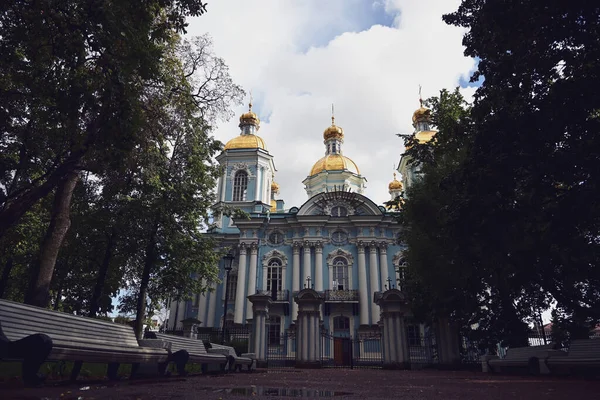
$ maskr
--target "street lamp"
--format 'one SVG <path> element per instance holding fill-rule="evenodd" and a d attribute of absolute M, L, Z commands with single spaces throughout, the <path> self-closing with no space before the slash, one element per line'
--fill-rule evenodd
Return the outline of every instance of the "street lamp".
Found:
<path fill-rule="evenodd" d="M 232 269 L 232 264 L 234 257 L 229 251 L 223 258 L 224 264 L 224 269 L 226 272 L 225 296 L 224 304 L 223 319 L 223 323 L 221 337 L 221 344 L 224 344 L 225 334 L 226 320 L 228 303 L 229 287 L 229 283 L 230 273 Z"/>

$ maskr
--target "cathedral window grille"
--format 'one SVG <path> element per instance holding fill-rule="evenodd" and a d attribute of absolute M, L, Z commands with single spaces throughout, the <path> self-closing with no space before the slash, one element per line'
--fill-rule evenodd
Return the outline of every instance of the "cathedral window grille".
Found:
<path fill-rule="evenodd" d="M 276 232 L 272 232 L 269 236 L 269 240 L 272 244 L 277 245 L 279 245 L 283 243 L 284 239 L 284 237 L 282 233 L 277 231 Z"/>
<path fill-rule="evenodd" d="M 348 238 L 348 234 L 346 232 L 342 231 L 335 231 L 332 235 L 331 239 L 333 244 L 338 245 L 340 245 L 345 244 Z"/>
<path fill-rule="evenodd" d="M 271 293 L 272 297 L 275 299 L 277 298 L 277 294 L 282 291 L 282 263 L 280 259 L 274 258 L 269 261 L 267 269 L 267 291 Z"/>
<path fill-rule="evenodd" d="M 280 341 L 281 335 L 281 317 L 279 316 L 273 315 L 269 317 L 268 324 L 269 346 L 277 346 L 281 345 Z"/>
<path fill-rule="evenodd" d="M 248 180 L 248 175 L 246 171 L 238 171 L 235 175 L 234 179 L 233 196 L 233 201 L 245 201 L 247 192 Z"/>
<path fill-rule="evenodd" d="M 349 290 L 348 279 L 348 264 L 347 260 L 343 257 L 336 257 L 333 261 L 333 290 Z"/>
<path fill-rule="evenodd" d="M 345 207 L 339 206 L 333 206 L 331 210 L 331 215 L 335 217 L 346 217 L 348 214 L 347 210 Z"/>
<path fill-rule="evenodd" d="M 235 274 L 230 274 L 229 279 L 227 282 L 228 300 L 229 302 L 234 301 L 236 297 L 237 283 L 237 275 Z"/>

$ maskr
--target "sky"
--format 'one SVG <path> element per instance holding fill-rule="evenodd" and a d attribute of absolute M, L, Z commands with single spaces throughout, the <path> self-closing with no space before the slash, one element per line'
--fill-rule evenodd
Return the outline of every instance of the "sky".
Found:
<path fill-rule="evenodd" d="M 379 204 L 389 200 L 388 186 L 404 148 L 402 140 L 397 133 L 412 133 L 411 116 L 419 106 L 419 84 L 424 98 L 436 95 L 444 88 L 451 90 L 458 86 L 464 87 L 463 95 L 470 100 L 476 88 L 468 80 L 476 65 L 476 60 L 464 56 L 462 43 L 463 29 L 446 25 L 441 18 L 443 14 L 456 10 L 461 0 L 234 0 L 208 2 L 206 15 L 189 20 L 188 37 L 209 33 L 213 39 L 215 53 L 227 63 L 234 81 L 253 97 L 253 109 L 262 121 L 258 135 L 265 140 L 276 167 L 275 181 L 281 185 L 279 198 L 284 199 L 286 208 L 302 205 L 308 198 L 302 182 L 310 172 L 312 165 L 325 154 L 322 133 L 331 124 L 331 104 L 335 105 L 336 124 L 344 129 L 343 154 L 355 161 L 367 181 L 366 196 Z M 249 94 L 242 105 L 234 109 L 236 116 L 229 121 L 219 121 L 214 132 L 216 138 L 225 142 L 239 134 L 238 116 L 247 110 Z"/>

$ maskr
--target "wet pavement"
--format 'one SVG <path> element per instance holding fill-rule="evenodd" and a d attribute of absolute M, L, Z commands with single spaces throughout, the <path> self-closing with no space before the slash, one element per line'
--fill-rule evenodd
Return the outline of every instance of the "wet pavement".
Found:
<path fill-rule="evenodd" d="M 264 371 L 211 376 L 196 375 L 182 378 L 139 379 L 114 383 L 105 381 L 79 381 L 75 383 L 50 384 L 43 388 L 27 389 L 17 382 L 0 383 L 0 399 L 57 399 L 61 400 L 126 399 L 211 399 L 219 400 L 252 398 L 259 399 L 319 398 L 326 399 L 466 399 L 489 400 L 520 399 L 570 399 L 577 398 L 594 399 L 600 396 L 600 381 L 580 378 L 490 375 L 472 371 L 439 371 L 435 370 L 405 371 L 325 369 L 317 370 Z"/>

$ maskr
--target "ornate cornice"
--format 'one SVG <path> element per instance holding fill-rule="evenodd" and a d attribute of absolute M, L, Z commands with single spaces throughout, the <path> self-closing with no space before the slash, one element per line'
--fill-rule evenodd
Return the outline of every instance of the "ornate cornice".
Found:
<path fill-rule="evenodd" d="M 288 263 L 288 259 L 287 257 L 284 253 L 275 249 L 270 251 L 263 255 L 262 262 L 263 267 L 267 267 L 268 265 L 269 260 L 273 258 L 277 258 L 281 260 L 282 264 L 282 266 L 286 267 Z"/>
<path fill-rule="evenodd" d="M 354 262 L 354 259 L 352 254 L 344 249 L 338 248 L 327 255 L 326 261 L 329 266 L 333 266 L 332 265 L 334 258 L 340 256 L 346 258 L 350 267 Z"/>

